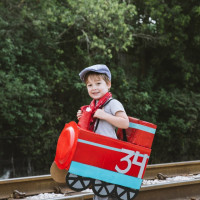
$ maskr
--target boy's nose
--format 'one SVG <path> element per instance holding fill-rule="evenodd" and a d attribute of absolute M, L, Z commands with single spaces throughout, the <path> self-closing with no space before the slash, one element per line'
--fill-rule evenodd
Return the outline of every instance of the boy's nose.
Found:
<path fill-rule="evenodd" d="M 92 88 L 94 90 L 97 88 L 96 85 L 93 85 Z"/>

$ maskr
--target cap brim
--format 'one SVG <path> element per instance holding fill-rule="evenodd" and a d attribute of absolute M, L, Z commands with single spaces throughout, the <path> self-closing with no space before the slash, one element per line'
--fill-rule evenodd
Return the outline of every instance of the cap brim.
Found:
<path fill-rule="evenodd" d="M 84 82 L 85 75 L 89 72 L 93 71 L 91 72 L 97 72 L 98 74 L 98 71 L 94 69 L 86 69 L 82 71 L 79 75 L 82 81 Z"/>

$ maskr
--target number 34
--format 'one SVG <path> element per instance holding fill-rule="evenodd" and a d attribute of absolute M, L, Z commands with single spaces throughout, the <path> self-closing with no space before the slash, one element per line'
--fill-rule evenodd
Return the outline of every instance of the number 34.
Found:
<path fill-rule="evenodd" d="M 127 168 L 123 169 L 120 169 L 116 164 L 115 168 L 117 172 L 125 174 L 126 173 L 130 170 L 132 164 L 139 166 L 140 166 L 140 170 L 138 176 L 138 178 L 141 178 L 143 174 L 144 168 L 146 163 L 146 159 L 147 160 L 149 156 L 146 154 L 142 155 L 143 157 L 143 158 L 142 162 L 138 162 L 138 157 L 141 156 L 140 152 L 138 151 L 133 151 L 126 149 L 122 149 L 122 152 L 128 154 L 128 155 L 124 157 L 119 161 L 123 162 L 123 161 L 127 162 Z M 131 162 L 131 157 L 132 157 L 134 156 L 133 160 Z"/>

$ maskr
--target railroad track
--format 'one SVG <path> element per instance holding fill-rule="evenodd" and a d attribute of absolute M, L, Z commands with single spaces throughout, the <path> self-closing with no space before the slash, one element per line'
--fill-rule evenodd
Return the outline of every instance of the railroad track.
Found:
<path fill-rule="evenodd" d="M 0 180 L 0 199 L 13 199 L 17 197 L 22 198 L 26 196 L 35 195 L 41 193 L 50 193 L 54 192 L 67 194 L 62 198 L 56 198 L 59 199 L 80 199 L 84 200 L 88 199 L 92 199 L 94 193 L 88 192 L 82 193 L 76 193 L 68 188 L 67 189 L 65 184 L 59 184 L 54 181 L 53 180 L 50 175 L 46 175 L 42 176 L 38 176 L 12 179 Z M 143 185 L 138 195 L 135 199 L 138 200 L 156 200 L 183 199 L 200 196 L 200 179 L 192 180 L 192 181 L 162 184 L 156 185 Z M 181 162 L 161 164 L 148 165 L 145 174 L 144 179 L 154 179 L 159 172 L 169 177 L 181 175 L 196 174 L 200 174 L 200 159 L 199 161 Z"/>

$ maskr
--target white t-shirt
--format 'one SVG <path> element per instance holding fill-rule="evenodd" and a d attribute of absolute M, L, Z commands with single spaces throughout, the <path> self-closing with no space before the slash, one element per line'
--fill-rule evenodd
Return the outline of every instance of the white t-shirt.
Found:
<path fill-rule="evenodd" d="M 117 128 L 106 121 L 104 120 L 99 120 L 99 123 L 96 131 L 95 132 L 101 135 L 102 135 L 113 138 L 117 139 L 116 133 L 115 130 Z M 117 113 L 115 112 L 121 111 L 125 112 L 123 105 L 117 100 L 116 99 L 112 99 L 106 106 L 105 104 L 104 111 L 107 113 L 114 115 Z M 95 126 L 95 128 L 97 124 L 97 120 Z"/>

